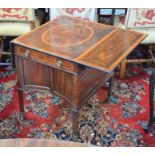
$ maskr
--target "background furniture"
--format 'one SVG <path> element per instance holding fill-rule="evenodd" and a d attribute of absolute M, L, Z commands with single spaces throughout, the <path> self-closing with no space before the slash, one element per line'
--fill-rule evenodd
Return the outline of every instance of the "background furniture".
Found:
<path fill-rule="evenodd" d="M 120 22 L 120 20 L 117 16 L 117 18 L 115 18 L 114 25 L 118 27 L 120 27 L 126 29 L 131 29 L 138 32 L 145 33 L 148 35 L 142 42 L 141 44 L 151 44 L 155 43 L 155 8 L 130 8 L 132 9 L 128 9 L 127 14 L 125 21 L 125 23 Z M 149 55 L 150 53 L 151 58 L 150 60 L 146 59 L 140 59 L 124 60 L 122 64 L 121 63 L 120 72 L 120 77 L 123 78 L 125 74 L 126 63 L 140 63 L 144 62 L 153 61 L 155 64 L 155 58 L 152 51 L 152 46 L 149 46 L 148 51 Z"/>
<path fill-rule="evenodd" d="M 0 142 L 0 147 L 94 147 L 94 146 L 89 144 L 79 143 L 72 142 L 59 140 L 43 139 L 26 138 L 19 138 L 14 139 L 1 139 Z"/>
<path fill-rule="evenodd" d="M 110 26 L 84 20 L 67 16 L 61 16 L 41 26 L 35 30 L 12 41 L 15 45 L 15 56 L 18 81 L 19 81 L 19 92 L 21 112 L 24 112 L 23 99 L 23 90 L 28 89 L 39 89 L 51 91 L 52 93 L 61 97 L 68 102 L 73 113 L 73 138 L 78 135 L 78 122 L 79 110 L 82 105 L 86 103 L 88 99 L 92 97 L 99 88 L 102 87 L 105 82 L 113 76 L 113 71 L 117 66 L 126 56 L 129 53 L 141 42 L 145 36 L 144 34 L 123 30 Z M 123 42 L 127 35 L 128 37 L 128 42 Z"/>
<path fill-rule="evenodd" d="M 12 51 L 12 48 L 10 49 L 10 53 L 9 50 L 9 41 L 13 39 L 12 38 L 22 35 L 28 32 L 35 27 L 40 25 L 41 19 L 39 19 L 39 16 L 35 16 L 35 10 L 31 8 L 1 8 L 0 11 L 0 38 L 1 42 L 0 55 L 0 59 L 1 59 L 3 55 L 10 55 Z M 0 62 L 0 66 L 7 66 L 12 64 L 10 62 L 4 63 L 5 62 Z M 14 56 L 12 53 L 12 62 L 14 68 Z"/>
<path fill-rule="evenodd" d="M 50 19 L 52 19 L 58 16 L 62 16 L 62 15 L 66 16 L 75 17 L 79 17 L 85 19 L 87 19 L 91 21 L 97 21 L 97 20 L 96 16 L 97 18 L 96 9 L 94 8 L 50 8 Z"/>
<path fill-rule="evenodd" d="M 127 9 L 125 8 L 99 8 L 97 9 L 98 21 L 100 23 L 114 25 L 114 21 L 117 17 L 121 17 L 125 15 L 126 15 Z"/>

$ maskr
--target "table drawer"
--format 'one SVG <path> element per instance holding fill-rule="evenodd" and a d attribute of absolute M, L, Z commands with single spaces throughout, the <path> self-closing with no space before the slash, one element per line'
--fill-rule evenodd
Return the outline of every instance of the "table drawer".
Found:
<path fill-rule="evenodd" d="M 30 58 L 41 63 L 42 63 L 53 66 L 53 67 L 64 70 L 71 72 L 77 73 L 77 64 L 74 63 L 60 58 L 53 56 L 37 51 L 25 48 L 21 46 L 16 46 L 15 49 L 15 54 L 20 56 Z"/>

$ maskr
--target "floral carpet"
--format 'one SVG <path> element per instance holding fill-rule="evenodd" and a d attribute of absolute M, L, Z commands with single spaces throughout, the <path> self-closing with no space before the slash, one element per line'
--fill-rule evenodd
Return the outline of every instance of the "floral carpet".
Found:
<path fill-rule="evenodd" d="M 116 77 L 114 81 L 112 96 L 109 104 L 103 104 L 102 102 L 106 95 L 106 88 L 104 87 L 97 91 L 97 93 L 89 100 L 87 104 L 80 109 L 79 125 L 78 142 L 87 143 L 99 146 L 123 146 L 121 147 L 132 146 L 136 147 L 139 146 L 155 146 L 155 126 L 154 124 L 147 134 L 143 131 L 142 126 L 147 123 L 149 112 L 149 78 L 151 69 L 140 69 L 136 67 L 132 67 L 127 72 L 126 78 L 122 80 Z M 65 101 L 58 97 L 46 92 L 34 91 L 25 91 L 25 118 L 22 117 L 19 111 L 19 106 L 17 88 L 17 83 L 15 71 L 6 68 L 0 71 L 0 139 L 9 138 L 35 138 L 58 139 L 69 141 L 72 141 L 72 117 L 68 105 Z"/>

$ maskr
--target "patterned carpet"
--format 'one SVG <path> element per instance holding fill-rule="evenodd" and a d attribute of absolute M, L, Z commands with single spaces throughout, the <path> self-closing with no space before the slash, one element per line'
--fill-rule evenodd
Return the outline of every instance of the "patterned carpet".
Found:
<path fill-rule="evenodd" d="M 111 98 L 110 104 L 105 104 L 101 103 L 106 94 L 106 87 L 101 89 L 89 100 L 87 105 L 82 107 L 80 111 L 78 141 L 84 143 L 90 143 L 94 145 L 101 146 L 155 146 L 155 125 L 150 129 L 149 133 L 144 133 L 144 132 L 141 126 L 147 122 L 149 113 L 148 114 L 149 104 L 149 90 L 148 92 L 149 85 L 148 81 L 151 69 L 142 69 L 141 71 L 136 67 L 131 67 L 127 72 L 127 78 L 122 80 L 115 78 L 113 90 L 113 94 Z M 33 91 L 29 91 L 25 92 L 25 119 L 22 118 L 19 112 L 18 93 L 17 94 L 16 76 L 15 72 L 7 68 L 0 71 L 0 138 L 35 138 L 60 139 L 68 141 L 72 141 L 72 122 L 71 115 L 67 103 L 58 97 L 49 93 Z"/>

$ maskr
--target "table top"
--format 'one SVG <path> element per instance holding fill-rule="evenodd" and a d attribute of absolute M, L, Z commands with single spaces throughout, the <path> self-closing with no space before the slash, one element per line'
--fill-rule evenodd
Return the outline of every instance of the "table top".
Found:
<path fill-rule="evenodd" d="M 27 138 L 20 138 L 18 139 L 1 139 L 0 142 L 0 147 L 94 147 L 93 145 L 81 143 L 73 142 L 58 140 L 41 139 Z"/>
<path fill-rule="evenodd" d="M 138 33 L 140 32 L 135 32 L 130 30 L 126 30 L 107 25 L 91 22 L 86 20 L 73 17 L 64 16 L 60 16 L 51 21 L 50 21 L 26 34 L 19 37 L 12 41 L 13 43 L 39 51 L 65 59 L 71 61 L 97 69 L 107 72 L 111 72 L 135 47 L 146 37 L 146 34 Z"/>

